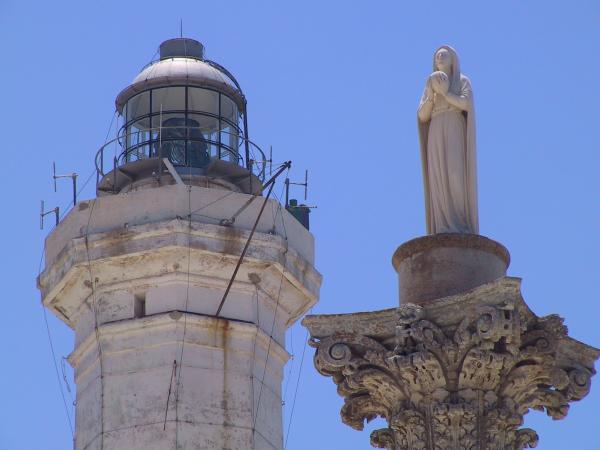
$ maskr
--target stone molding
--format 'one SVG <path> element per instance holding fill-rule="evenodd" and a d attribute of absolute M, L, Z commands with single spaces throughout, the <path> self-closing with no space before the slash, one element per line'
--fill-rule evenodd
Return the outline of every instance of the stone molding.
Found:
<path fill-rule="evenodd" d="M 125 289 L 134 289 L 136 283 L 148 283 L 164 277 L 185 279 L 199 285 L 213 286 L 218 289 L 225 289 L 248 235 L 247 231 L 230 229 L 222 226 L 192 222 L 191 231 L 188 222 L 178 219 L 133 226 L 117 231 L 92 234 L 88 237 L 87 249 L 84 237 L 71 240 L 58 259 L 48 266 L 38 278 L 38 286 L 42 292 L 44 305 L 50 309 L 70 327 L 74 327 L 73 317 L 92 293 L 89 279 L 88 252 L 93 273 L 97 282 L 94 287 L 96 295 L 119 284 Z M 280 307 L 290 315 L 289 322 L 301 316 L 316 302 L 322 276 L 279 236 L 256 232 L 235 283 L 234 290 L 252 292 L 254 288 L 248 278 L 248 273 L 257 272 L 275 280 L 264 285 L 268 286 L 278 286 L 283 275 L 289 287 Z M 190 273 L 187 273 L 187 256 L 191 256 Z M 278 288 L 273 287 L 270 295 L 277 298 Z"/>
<path fill-rule="evenodd" d="M 361 322 L 369 323 L 369 313 L 359 313 L 353 326 L 345 327 L 352 319 L 352 313 L 340 321 L 339 316 L 308 316 L 303 323 L 311 332 L 310 345 L 316 348 L 314 362 L 319 373 L 332 378 L 345 401 L 341 411 L 343 423 L 362 431 L 365 422 L 381 416 L 388 422 L 388 427 L 371 433 L 371 445 L 392 450 L 456 450 L 518 450 L 537 446 L 538 437 L 534 430 L 520 428 L 529 409 L 542 410 L 556 420 L 566 417 L 570 402 L 580 400 L 589 392 L 594 362 L 600 355 L 600 351 L 569 338 L 562 319 L 556 315 L 537 318 L 527 307 L 519 295 L 509 295 L 502 279 L 464 296 L 452 296 L 446 306 L 440 303 L 432 307 L 407 304 L 395 309 L 377 313 L 382 326 L 377 330 L 371 325 L 370 334 L 361 333 Z M 496 295 L 477 296 L 494 290 Z"/>
<path fill-rule="evenodd" d="M 186 250 L 190 245 L 194 251 L 231 257 L 235 263 L 249 235 L 248 231 L 191 221 L 191 231 L 187 221 L 174 219 L 127 227 L 121 230 L 89 234 L 88 239 L 89 254 L 91 262 L 102 262 L 114 258 L 153 252 L 162 249 L 177 248 Z M 306 278 L 310 288 L 320 285 L 322 277 L 307 260 L 287 245 L 284 239 L 277 235 L 256 232 L 248 251 L 248 259 L 271 264 L 278 264 L 285 270 L 302 279 Z M 84 236 L 70 240 L 56 258 L 46 262 L 47 266 L 38 279 L 38 286 L 42 291 L 42 295 L 46 297 L 52 288 L 62 280 L 71 268 L 87 264 L 87 253 Z"/>
<path fill-rule="evenodd" d="M 510 255 L 507 249 L 501 244 L 484 236 L 473 234 L 442 233 L 433 235 L 423 236 L 410 240 L 399 246 L 393 255 L 392 261 L 395 268 L 405 259 L 414 255 L 414 254 L 424 252 L 435 248 L 444 247 L 464 248 L 480 250 L 486 252 L 492 253 L 502 259 L 507 267 L 510 265 Z"/>

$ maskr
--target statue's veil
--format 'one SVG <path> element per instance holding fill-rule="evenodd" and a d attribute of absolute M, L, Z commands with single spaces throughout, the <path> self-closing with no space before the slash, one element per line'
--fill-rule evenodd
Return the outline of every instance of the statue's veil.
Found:
<path fill-rule="evenodd" d="M 443 45 L 436 50 L 433 55 L 433 59 L 432 70 L 433 72 L 437 71 L 435 60 L 435 56 L 442 48 L 448 51 L 451 57 L 452 67 L 452 71 L 449 90 L 455 94 L 459 94 L 461 89 L 461 76 L 459 59 L 456 51 L 451 47 L 447 45 Z"/>

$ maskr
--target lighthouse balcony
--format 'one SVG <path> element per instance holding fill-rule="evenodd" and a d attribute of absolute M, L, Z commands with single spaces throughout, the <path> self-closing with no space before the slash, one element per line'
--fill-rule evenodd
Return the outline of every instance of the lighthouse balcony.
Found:
<path fill-rule="evenodd" d="M 239 134 L 221 130 L 219 134 L 206 132 L 196 119 L 173 115 L 160 121 L 164 126 L 142 130 L 127 128 L 123 128 L 119 136 L 101 147 L 96 156 L 97 186 L 98 195 L 118 193 L 131 184 L 148 178 L 157 179 L 163 175 L 170 176 L 168 164 L 183 178 L 209 177 L 237 187 L 242 192 L 255 194 L 260 192 L 264 181 L 267 159 L 262 149 Z M 245 158 L 247 147 L 249 158 Z"/>
<path fill-rule="evenodd" d="M 149 178 L 159 179 L 159 185 L 176 171 L 182 179 L 187 178 L 193 183 L 199 183 L 202 177 L 207 177 L 238 188 L 241 192 L 258 193 L 265 174 L 266 158 L 261 149 L 249 140 L 246 129 L 245 104 L 241 91 L 208 85 L 199 86 L 186 84 L 181 85 L 169 78 L 169 83 L 165 87 L 166 79 L 160 79 L 159 85 L 147 84 L 144 77 L 122 92 L 116 102 L 120 125 L 117 136 L 99 149 L 96 158 L 98 194 L 118 193 L 142 180 L 147 184 Z M 178 59 L 158 61 L 157 66 L 177 66 Z M 190 64 L 201 65 L 203 69 L 217 70 L 202 61 L 189 60 Z M 193 81 L 205 83 L 206 77 Z"/>

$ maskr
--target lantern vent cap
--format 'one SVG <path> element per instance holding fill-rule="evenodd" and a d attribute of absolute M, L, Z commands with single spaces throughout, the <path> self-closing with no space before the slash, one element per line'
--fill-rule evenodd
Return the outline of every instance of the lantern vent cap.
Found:
<path fill-rule="evenodd" d="M 179 57 L 186 58 L 192 58 L 202 60 L 204 59 L 204 46 L 199 41 L 188 38 L 173 38 L 165 41 L 161 43 L 159 48 L 160 60 Z"/>

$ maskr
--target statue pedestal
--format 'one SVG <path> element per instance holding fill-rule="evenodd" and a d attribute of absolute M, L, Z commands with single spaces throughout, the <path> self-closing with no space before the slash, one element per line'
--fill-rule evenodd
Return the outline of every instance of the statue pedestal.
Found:
<path fill-rule="evenodd" d="M 399 276 L 400 304 L 408 303 L 423 304 L 436 299 L 464 292 L 502 277 L 506 275 L 506 271 L 510 261 L 509 251 L 500 244 L 483 236 L 464 234 L 436 234 L 411 240 L 399 246 L 392 258 L 392 263 Z"/>
<path fill-rule="evenodd" d="M 394 255 L 394 264 L 400 276 L 401 307 L 392 309 L 362 313 L 306 316 L 303 323 L 311 333 L 310 345 L 316 348 L 315 366 L 321 374 L 332 378 L 344 400 L 341 415 L 343 423 L 362 431 L 365 422 L 382 416 L 389 426 L 371 433 L 371 445 L 390 450 L 448 450 L 453 449 L 519 450 L 537 446 L 538 437 L 534 430 L 521 428 L 524 414 L 530 409 L 543 410 L 554 419 L 565 418 L 571 402 L 583 399 L 590 390 L 595 361 L 600 355 L 599 350 L 570 338 L 561 318 L 556 315 L 537 317 L 522 299 L 519 279 L 505 276 L 509 253 L 501 245 L 481 236 L 437 235 L 416 239 L 401 246 Z"/>

